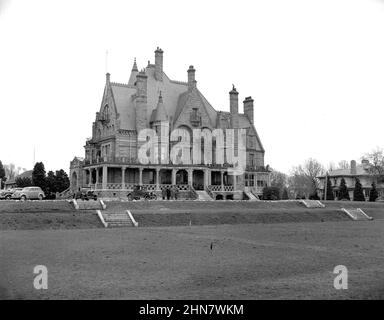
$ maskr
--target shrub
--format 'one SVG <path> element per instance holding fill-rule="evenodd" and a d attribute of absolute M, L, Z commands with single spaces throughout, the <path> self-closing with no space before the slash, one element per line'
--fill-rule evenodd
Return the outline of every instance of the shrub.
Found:
<path fill-rule="evenodd" d="M 263 200 L 280 200 L 280 191 L 278 187 L 264 187 L 263 190 Z"/>
<path fill-rule="evenodd" d="M 355 186 L 353 194 L 353 201 L 365 201 L 365 197 L 363 191 L 362 186 L 359 179 L 357 177 L 356 179 Z"/>
<path fill-rule="evenodd" d="M 378 191 L 377 191 L 375 182 L 373 182 L 372 185 L 372 189 L 370 190 L 369 199 L 370 202 L 375 202 L 378 197 Z"/>
<path fill-rule="evenodd" d="M 340 183 L 339 192 L 339 200 L 350 200 L 350 198 L 348 190 L 345 179 L 343 178 L 342 178 Z"/>

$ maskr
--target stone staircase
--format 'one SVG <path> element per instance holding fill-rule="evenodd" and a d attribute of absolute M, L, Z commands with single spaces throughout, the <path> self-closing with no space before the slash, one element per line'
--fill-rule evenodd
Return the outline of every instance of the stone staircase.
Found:
<path fill-rule="evenodd" d="M 299 201 L 303 204 L 308 208 L 323 208 L 326 206 L 318 200 L 301 200 Z"/>
<path fill-rule="evenodd" d="M 260 199 L 255 196 L 252 192 L 248 191 L 244 191 L 245 195 L 247 196 L 249 201 L 260 201 Z"/>
<path fill-rule="evenodd" d="M 197 201 L 198 200 L 203 201 L 213 201 L 212 197 L 210 196 L 209 195 L 206 191 L 202 190 L 197 190 L 195 191 L 198 197 Z"/>
<path fill-rule="evenodd" d="M 106 224 L 107 229 L 108 228 L 125 227 L 130 227 L 134 226 L 133 222 L 132 221 L 127 213 L 102 213 L 103 218 Z"/>
<path fill-rule="evenodd" d="M 351 219 L 356 221 L 361 220 L 373 220 L 373 218 L 367 215 L 362 209 L 358 208 L 351 208 L 349 209 L 341 208 L 342 211 L 348 215 Z"/>

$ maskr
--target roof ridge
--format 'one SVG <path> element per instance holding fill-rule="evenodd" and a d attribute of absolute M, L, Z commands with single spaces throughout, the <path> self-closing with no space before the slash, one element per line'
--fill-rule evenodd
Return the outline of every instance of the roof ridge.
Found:
<path fill-rule="evenodd" d="M 126 83 L 111 82 L 110 84 L 114 86 L 122 87 L 133 88 L 135 87 Z"/>
<path fill-rule="evenodd" d="M 186 85 L 188 85 L 188 83 L 186 82 L 174 80 L 168 80 L 172 83 Z"/>

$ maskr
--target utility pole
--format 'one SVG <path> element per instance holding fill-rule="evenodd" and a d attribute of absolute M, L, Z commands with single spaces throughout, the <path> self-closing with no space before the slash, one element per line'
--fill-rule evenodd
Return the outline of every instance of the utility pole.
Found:
<path fill-rule="evenodd" d="M 328 176 L 328 172 L 326 172 L 325 177 L 324 193 L 324 201 L 328 200 L 327 199 L 327 184 Z"/>

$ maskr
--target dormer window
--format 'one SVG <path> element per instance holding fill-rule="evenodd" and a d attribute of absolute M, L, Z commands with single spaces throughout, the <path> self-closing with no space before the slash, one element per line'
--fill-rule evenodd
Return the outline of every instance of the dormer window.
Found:
<path fill-rule="evenodd" d="M 197 127 L 201 125 L 201 117 L 198 112 L 198 108 L 193 108 L 190 117 L 190 121 L 192 126 Z"/>

